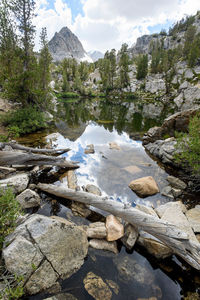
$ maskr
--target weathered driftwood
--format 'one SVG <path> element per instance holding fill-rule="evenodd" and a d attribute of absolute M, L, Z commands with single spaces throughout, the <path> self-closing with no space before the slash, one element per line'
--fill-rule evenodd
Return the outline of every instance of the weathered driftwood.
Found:
<path fill-rule="evenodd" d="M 71 150 L 69 148 L 63 149 L 40 149 L 36 148 L 26 147 L 25 146 L 14 143 L 4 142 L 6 143 L 0 143 L 0 149 L 2 149 L 6 146 L 9 146 L 13 148 L 14 149 L 25 151 L 36 153 L 45 153 L 54 155 L 55 154 L 59 155 L 67 152 Z"/>
<path fill-rule="evenodd" d="M 16 151 L 18 152 L 10 151 L 0 151 L 0 164 L 1 166 L 14 165 L 45 165 L 58 166 L 63 168 L 72 169 L 76 169 L 80 167 L 73 162 L 66 161 L 65 158 L 42 155 L 23 152 Z"/>
<path fill-rule="evenodd" d="M 200 271 L 200 243 L 196 243 L 190 240 L 187 234 L 174 225 L 142 212 L 132 207 L 128 207 L 122 203 L 118 202 L 102 197 L 92 194 L 84 192 L 78 192 L 74 190 L 66 188 L 62 186 L 57 186 L 49 184 L 38 184 L 38 188 L 44 191 L 57 196 L 90 205 L 106 211 L 122 218 L 126 221 L 133 225 L 138 227 L 156 237 L 165 244 L 173 250 L 176 254 L 180 256 L 192 266 Z"/>

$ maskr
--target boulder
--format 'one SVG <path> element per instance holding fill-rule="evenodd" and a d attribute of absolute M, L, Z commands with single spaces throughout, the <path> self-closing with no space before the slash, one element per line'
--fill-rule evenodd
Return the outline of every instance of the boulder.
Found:
<path fill-rule="evenodd" d="M 71 210 L 74 215 L 76 216 L 80 216 L 86 218 L 91 214 L 91 210 L 87 208 L 87 206 L 83 203 L 76 202 L 72 202 L 71 206 Z"/>
<path fill-rule="evenodd" d="M 36 192 L 29 189 L 27 189 L 24 191 L 16 197 L 16 200 L 20 203 L 21 207 L 25 209 L 30 208 L 36 207 L 40 206 L 41 199 L 39 195 Z"/>
<path fill-rule="evenodd" d="M 117 268 L 118 272 L 119 279 L 126 283 L 126 285 L 128 281 L 134 281 L 137 283 L 144 285 L 144 284 L 148 285 L 152 284 L 154 280 L 154 276 L 152 272 L 151 272 L 146 268 L 141 265 L 134 259 L 130 256 L 126 256 L 122 257 L 116 256 L 113 261 Z"/>
<path fill-rule="evenodd" d="M 153 178 L 154 177 L 149 176 L 147 177 L 145 177 L 134 180 L 130 182 L 129 186 L 138 196 L 142 197 L 146 197 L 152 195 L 153 195 L 159 192 L 159 188 L 158 188 L 157 184 Z"/>
<path fill-rule="evenodd" d="M 155 209 L 156 213 L 161 219 L 167 209 L 169 209 L 169 208 L 173 210 L 173 209 L 176 210 L 176 209 L 179 210 L 179 209 L 184 213 L 186 212 L 186 208 L 184 204 L 180 201 L 177 201 L 173 202 L 169 202 L 160 206 Z"/>
<path fill-rule="evenodd" d="M 172 191 L 172 187 L 170 186 L 166 186 L 161 190 L 161 194 L 166 197 L 173 199 L 174 197 Z"/>
<path fill-rule="evenodd" d="M 173 188 L 179 189 L 183 190 L 186 189 L 187 186 L 183 181 L 176 177 L 172 176 L 168 176 L 167 179 L 167 180 Z"/>
<path fill-rule="evenodd" d="M 109 300 L 112 298 L 112 293 L 108 285 L 103 281 L 101 277 L 98 276 L 91 272 L 89 272 L 83 281 L 84 285 L 85 288 L 90 295 L 96 300 L 100 300 L 104 299 Z"/>
<path fill-rule="evenodd" d="M 94 222 L 96 223 L 91 223 L 87 228 L 86 232 L 88 237 L 91 238 L 98 239 L 102 239 L 106 238 L 107 234 L 107 232 L 106 228 L 105 223 L 101 222 Z"/>
<path fill-rule="evenodd" d="M 186 216 L 189 222 L 195 233 L 200 233 L 200 205 L 196 205 L 195 208 L 191 209 L 186 212 Z"/>
<path fill-rule="evenodd" d="M 29 180 L 29 178 L 27 174 L 23 173 L 22 174 L 18 174 L 10 177 L 6 179 L 0 180 L 0 187 L 3 188 L 3 189 L 8 187 L 8 186 L 12 187 L 15 194 L 17 194 L 23 191 L 27 188 Z"/>
<path fill-rule="evenodd" d="M 27 218 L 25 222 L 18 226 L 15 231 L 6 238 L 4 248 L 2 252 L 6 267 L 7 270 L 13 274 L 19 275 L 23 275 L 25 282 L 25 290 L 30 294 L 35 294 L 54 285 L 58 278 L 68 278 L 80 268 L 84 262 L 84 259 L 87 254 L 88 248 L 88 243 L 86 233 L 78 227 L 71 224 L 69 225 L 64 224 L 45 216 L 35 214 Z"/>
<path fill-rule="evenodd" d="M 174 158 L 174 153 L 176 149 L 176 145 L 177 143 L 176 139 L 172 137 L 165 140 L 158 140 L 153 143 L 148 143 L 150 144 L 145 145 L 145 148 L 155 157 L 159 159 L 165 164 L 175 165 Z"/>
<path fill-rule="evenodd" d="M 192 79 L 194 76 L 194 74 L 192 70 L 191 69 L 187 69 L 184 74 L 185 79 Z"/>
<path fill-rule="evenodd" d="M 152 93 L 153 95 L 153 93 L 164 92 L 166 89 L 165 81 L 162 79 L 158 79 L 151 76 L 148 76 L 146 82 L 145 87 L 145 91 L 148 92 Z"/>
<path fill-rule="evenodd" d="M 137 228 L 130 224 L 126 224 L 125 227 L 125 233 L 123 237 L 121 239 L 122 242 L 127 249 L 132 250 L 132 249 L 134 246 L 138 237 L 138 232 Z"/>
<path fill-rule="evenodd" d="M 92 238 L 89 242 L 89 246 L 95 249 L 102 250 L 110 251 L 116 254 L 118 254 L 117 244 L 116 241 L 109 242 L 105 240 L 93 239 Z"/>
<path fill-rule="evenodd" d="M 110 149 L 121 150 L 120 146 L 115 142 L 111 142 L 110 141 L 109 146 Z"/>
<path fill-rule="evenodd" d="M 124 234 L 124 227 L 115 216 L 111 215 L 109 215 L 106 217 L 106 221 L 107 237 L 107 241 L 115 241 L 121 238 Z"/>
<path fill-rule="evenodd" d="M 188 81 L 184 81 L 180 86 L 179 88 L 180 90 L 188 88 L 189 84 Z"/>
<path fill-rule="evenodd" d="M 86 184 L 85 190 L 90 193 L 100 196 L 102 195 L 102 194 L 99 188 L 96 186 L 92 184 L 88 184 L 87 186 Z"/>
<path fill-rule="evenodd" d="M 85 150 L 84 151 L 85 154 L 94 154 L 95 153 L 94 146 L 93 144 L 89 144 L 91 145 L 87 145 Z"/>
<path fill-rule="evenodd" d="M 151 235 L 142 231 L 141 230 L 139 237 L 137 241 L 137 243 L 145 248 L 150 254 L 154 256 L 158 259 L 164 259 L 172 255 L 173 254 L 172 250 L 157 239 Z"/>
<path fill-rule="evenodd" d="M 180 109 L 184 101 L 184 95 L 182 91 L 174 100 L 174 102 L 178 108 L 179 109 Z"/>
<path fill-rule="evenodd" d="M 165 210 L 161 218 L 164 221 L 166 221 L 175 225 L 182 231 L 186 233 L 191 240 L 198 243 L 198 242 L 193 231 L 191 226 L 187 218 L 182 211 L 182 209 L 179 204 L 176 206 L 171 206 Z"/>

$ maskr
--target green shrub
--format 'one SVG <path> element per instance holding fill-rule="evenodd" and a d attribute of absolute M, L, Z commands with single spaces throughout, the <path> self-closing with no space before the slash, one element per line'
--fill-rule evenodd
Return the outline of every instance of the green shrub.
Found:
<path fill-rule="evenodd" d="M 14 300 L 21 299 L 24 293 L 24 287 L 23 289 L 24 281 L 24 277 L 10 274 L 9 272 L 2 267 L 3 271 L 1 276 L 0 277 L 1 280 L 3 284 L 3 287 L 0 291 L 0 299 L 4 300 L 6 299 L 10 300 Z"/>
<path fill-rule="evenodd" d="M 188 130 L 188 134 L 186 133 L 181 133 L 178 135 L 177 142 L 177 149 L 180 150 L 175 156 L 176 161 L 182 164 L 183 165 L 188 164 L 191 169 L 192 169 L 193 173 L 198 173 L 200 170 L 200 113 L 197 114 L 197 115 L 190 119 Z"/>
<path fill-rule="evenodd" d="M 5 237 L 14 230 L 14 229 L 16 225 L 16 220 L 21 212 L 21 209 L 19 204 L 15 198 L 15 197 L 11 188 L 7 188 L 5 191 L 1 190 L 0 191 L 0 240 L 0 251 L 2 248 L 3 242 Z"/>
<path fill-rule="evenodd" d="M 8 127 L 9 135 L 11 136 L 15 136 L 17 137 L 24 134 L 34 132 L 38 130 L 46 127 L 45 121 L 44 114 L 35 107 L 29 106 L 26 107 L 22 109 L 23 108 L 21 108 L 13 112 L 6 114 L 3 119 L 3 124 Z"/>

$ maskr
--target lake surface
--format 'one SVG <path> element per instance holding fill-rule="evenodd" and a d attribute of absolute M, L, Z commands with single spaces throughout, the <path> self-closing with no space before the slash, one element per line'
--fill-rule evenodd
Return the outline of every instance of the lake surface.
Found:
<path fill-rule="evenodd" d="M 130 113 L 130 102 L 114 103 L 109 103 L 104 100 L 94 102 L 87 100 L 75 102 L 71 100 L 61 105 L 58 112 L 59 116 L 54 132 L 60 133 L 52 143 L 58 148 L 70 147 L 71 151 L 63 155 L 69 160 L 78 161 L 80 167 L 76 172 L 79 187 L 93 184 L 99 187 L 103 195 L 110 197 L 114 200 L 132 204 L 133 206 L 137 203 L 155 207 L 170 200 L 160 194 L 142 199 L 127 187 L 131 180 L 146 176 L 153 176 L 161 190 L 168 185 L 166 179 L 168 175 L 162 166 L 148 156 L 143 147 L 140 138 L 149 127 L 160 124 L 160 119 L 143 118 L 142 110 Z M 195 292 L 199 291 L 200 278 L 199 273 L 189 267 L 175 257 L 159 261 L 150 256 L 141 248 L 136 246 L 132 252 L 128 253 L 124 247 L 119 244 L 119 254 L 117 255 L 107 252 L 91 249 L 83 266 L 77 273 L 61 283 L 63 293 L 69 292 L 79 299 L 93 299 L 84 288 L 83 281 L 88 272 L 93 272 L 104 280 L 112 280 L 119 288 L 118 295 L 113 291 L 112 299 L 121 300 L 129 299 L 134 300 L 142 298 L 147 299 L 151 297 L 157 297 L 154 299 L 173 300 L 185 299 L 183 297 L 188 291 Z M 80 224 L 87 224 L 90 222 L 83 218 L 73 216 L 69 207 L 57 203 L 56 206 L 45 200 L 38 212 L 47 215 L 56 214 Z M 27 136 L 20 141 L 25 144 L 34 146 L 45 145 L 44 139 L 45 133 Z M 95 154 L 84 154 L 86 145 L 94 144 Z M 119 144 L 120 150 L 110 149 L 109 145 L 110 141 Z M 40 294 L 27 299 L 44 299 L 46 295 Z M 55 183 L 67 185 L 67 180 L 65 178 Z M 100 212 L 105 215 L 105 212 Z"/>

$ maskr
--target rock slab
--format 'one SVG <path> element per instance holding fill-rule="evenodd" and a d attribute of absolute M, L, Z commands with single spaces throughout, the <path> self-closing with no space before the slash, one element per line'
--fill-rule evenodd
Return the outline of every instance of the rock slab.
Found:
<path fill-rule="evenodd" d="M 11 272 L 12 274 L 23 275 L 26 283 L 25 288 L 29 294 L 35 294 L 52 286 L 58 278 L 68 278 L 81 267 L 88 250 L 88 243 L 86 233 L 79 228 L 73 225 L 67 225 L 45 216 L 35 214 L 27 218 L 25 222 L 18 226 L 14 232 L 6 238 L 5 245 L 9 245 L 3 249 L 3 256 L 7 270 Z"/>

